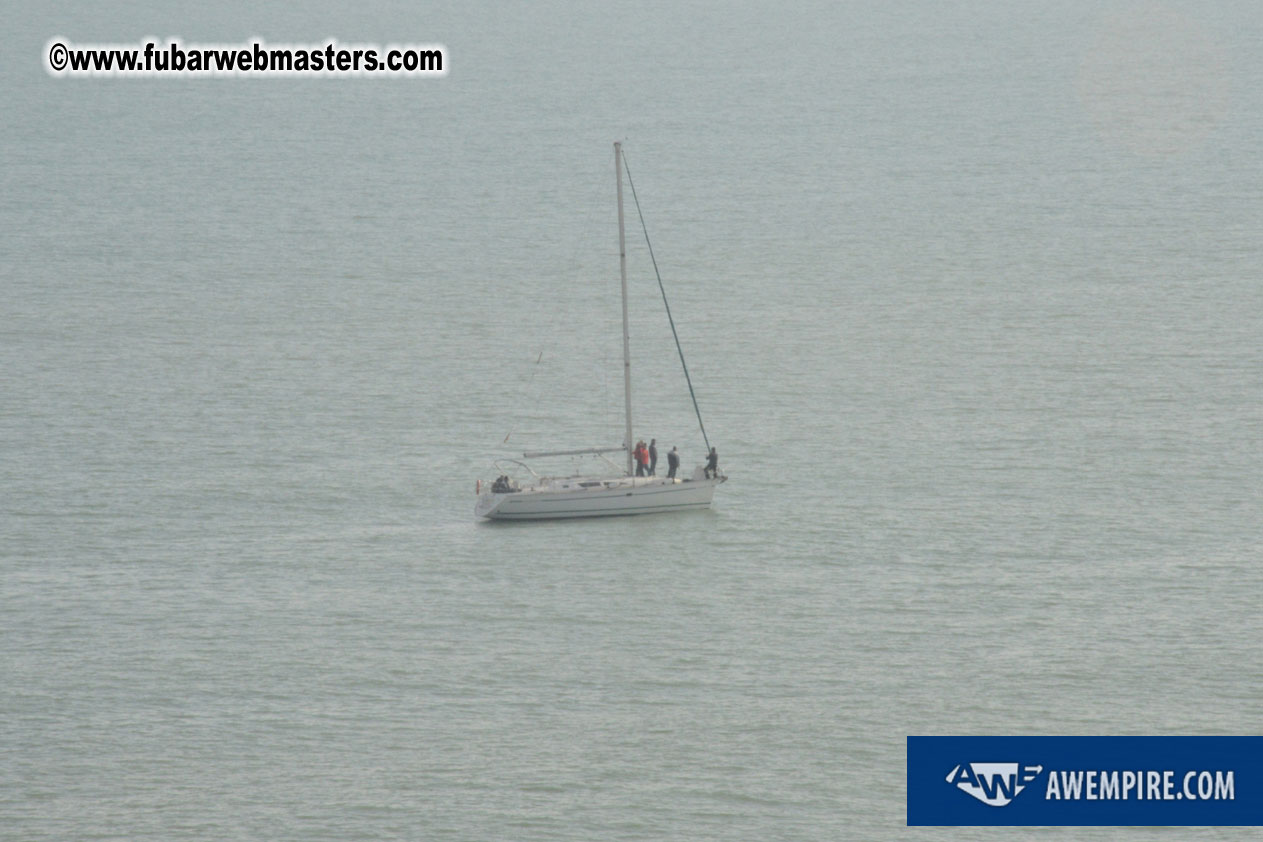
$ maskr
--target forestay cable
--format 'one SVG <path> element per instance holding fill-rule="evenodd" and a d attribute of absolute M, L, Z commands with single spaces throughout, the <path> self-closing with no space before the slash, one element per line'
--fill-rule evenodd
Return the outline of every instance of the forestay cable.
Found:
<path fill-rule="evenodd" d="M 656 261 L 641 208 L 636 193 L 625 150 L 622 155 L 623 163 L 646 241 L 651 259 L 673 335 L 695 411 L 708 453 L 710 449 L 709 441 L 704 426 L 687 366 L 666 295 L 662 279 Z"/>

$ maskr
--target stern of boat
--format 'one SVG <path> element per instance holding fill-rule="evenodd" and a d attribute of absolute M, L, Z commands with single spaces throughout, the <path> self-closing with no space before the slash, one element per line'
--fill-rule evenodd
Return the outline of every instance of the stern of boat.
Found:
<path fill-rule="evenodd" d="M 492 518 L 504 499 L 508 495 L 489 492 L 483 492 L 477 498 L 475 508 L 475 516 L 481 518 Z"/>

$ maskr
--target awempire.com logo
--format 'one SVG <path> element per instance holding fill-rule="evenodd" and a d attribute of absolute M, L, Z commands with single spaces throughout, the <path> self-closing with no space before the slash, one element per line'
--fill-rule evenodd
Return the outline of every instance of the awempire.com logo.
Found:
<path fill-rule="evenodd" d="M 1013 763 L 969 763 L 955 765 L 945 780 L 986 804 L 999 807 L 1005 806 L 1042 772 L 1042 767 Z"/>
<path fill-rule="evenodd" d="M 1263 737 L 907 737 L 907 820 L 909 825 L 1263 825 Z"/>

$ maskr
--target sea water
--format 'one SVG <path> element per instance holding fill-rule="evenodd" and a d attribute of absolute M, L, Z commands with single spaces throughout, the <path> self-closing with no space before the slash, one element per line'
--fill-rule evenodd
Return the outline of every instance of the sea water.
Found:
<path fill-rule="evenodd" d="M 1263 384 L 1263 157 L 1263 14 L 1256 3 L 975 3 L 948 4 L 498 4 L 254 7 L 15 8 L 3 36 L 0 142 L 0 839 L 881 839 L 904 833 L 904 738 L 911 734 L 1258 734 L 1263 698 Z M 711 443 L 730 478 L 707 513 L 509 525 L 475 523 L 474 484 L 523 451 L 618 444 L 623 426 L 613 142 L 622 139 Z M 118 43 L 177 37 L 190 41 L 440 42 L 450 73 L 442 79 L 52 79 L 42 68 L 47 39 Z M 699 464 L 705 451 L 628 189 L 634 434 Z M 1064 838 L 1110 839 L 1115 831 L 1081 829 Z"/>

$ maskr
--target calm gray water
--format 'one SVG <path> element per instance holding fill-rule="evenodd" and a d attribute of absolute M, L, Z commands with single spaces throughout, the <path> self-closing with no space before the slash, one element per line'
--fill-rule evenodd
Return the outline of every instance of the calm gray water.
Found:
<path fill-rule="evenodd" d="M 1238 734 L 1263 728 L 1263 358 L 1263 156 L 1263 11 L 1257 3 L 974 3 L 947 4 L 447 4 L 319 4 L 281 13 L 232 8 L 13 9 L 0 50 L 0 835 L 13 840 L 881 839 L 904 835 L 904 738 L 910 734 Z M 731 478 L 707 514 L 500 526 L 473 522 L 474 479 L 494 477 L 494 457 L 619 441 L 621 394 L 611 140 L 624 139 L 710 433 Z M 44 75 L 41 50 L 54 35 L 73 41 L 436 41 L 449 47 L 450 76 L 416 80 L 65 80 Z M 700 460 L 702 449 L 644 248 L 631 253 L 636 432 Z M 1117 831 L 1084 829 L 1058 838 L 1113 839 Z"/>

